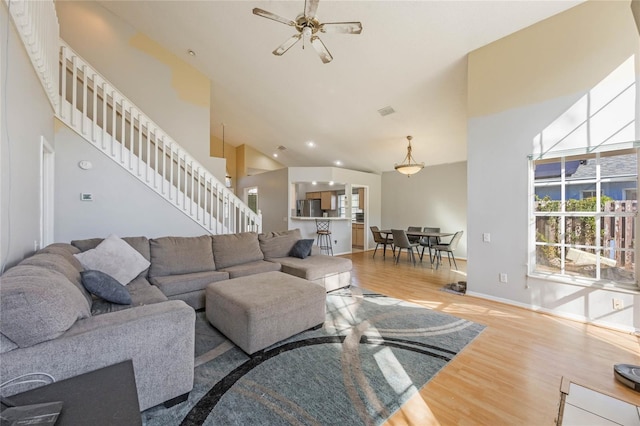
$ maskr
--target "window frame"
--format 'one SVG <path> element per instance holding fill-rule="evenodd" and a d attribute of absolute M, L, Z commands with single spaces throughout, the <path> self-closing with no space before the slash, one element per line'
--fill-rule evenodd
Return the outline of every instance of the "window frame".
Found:
<path fill-rule="evenodd" d="M 632 222 L 634 247 L 620 247 L 614 249 L 623 253 L 631 251 L 635 260 L 638 256 L 636 244 L 638 240 L 638 212 L 601 211 L 602 183 L 618 180 L 615 178 L 611 179 L 600 175 L 600 157 L 634 153 L 639 160 L 640 153 L 635 142 L 633 148 L 604 150 L 578 153 L 574 150 L 541 155 L 535 159 L 533 155 L 529 155 L 529 248 L 528 277 L 566 283 L 615 289 L 636 291 L 640 290 L 638 278 L 638 264 L 634 261 L 633 274 L 633 282 L 619 282 L 601 277 L 601 261 L 611 249 L 610 243 L 601 239 L 601 218 L 631 218 Z M 595 278 L 577 274 L 567 273 L 566 266 L 567 251 L 570 247 L 580 250 L 592 250 L 596 253 Z M 566 204 L 572 198 L 567 198 L 567 186 L 593 183 L 596 201 L 594 211 L 566 211 Z M 583 245 L 572 243 L 568 238 L 565 227 L 568 218 L 581 218 L 595 217 L 593 245 Z M 536 211 L 536 187 L 560 186 L 560 211 Z M 572 160 L 593 159 L 596 158 L 595 177 L 580 179 L 568 179 L 565 175 L 565 162 Z M 539 268 L 537 253 L 539 247 L 554 247 L 559 249 L 560 262 L 559 271 L 542 272 Z M 537 241 L 537 221 L 539 217 L 558 217 L 558 237 L 556 242 Z M 561 162 L 561 176 L 556 181 L 535 182 L 535 165 L 546 162 Z M 638 170 L 640 162 L 636 161 L 636 191 L 638 187 Z M 634 188 L 623 188 L 624 199 L 626 199 L 626 192 Z M 579 193 L 584 196 L 585 190 Z"/>

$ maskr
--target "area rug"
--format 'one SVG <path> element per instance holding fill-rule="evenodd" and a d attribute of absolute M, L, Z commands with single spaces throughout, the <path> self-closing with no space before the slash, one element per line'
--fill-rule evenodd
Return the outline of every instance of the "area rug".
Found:
<path fill-rule="evenodd" d="M 197 312 L 196 335 L 196 361 L 194 387 L 187 401 L 167 409 L 159 405 L 143 412 L 143 424 L 150 426 L 161 425 L 327 425 L 331 424 L 380 425 L 433 377 L 484 329 L 482 325 L 358 288 L 352 287 L 327 294 L 327 316 L 323 328 L 304 332 L 249 357 L 207 323 L 204 312 Z"/>

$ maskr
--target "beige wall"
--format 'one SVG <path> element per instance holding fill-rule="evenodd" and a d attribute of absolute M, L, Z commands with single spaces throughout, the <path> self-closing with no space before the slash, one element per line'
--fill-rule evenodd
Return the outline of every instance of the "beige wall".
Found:
<path fill-rule="evenodd" d="M 247 176 L 258 174 L 263 172 L 276 170 L 284 168 L 285 166 L 251 147 L 243 144 L 237 147 L 237 169 L 238 177 L 241 178 Z"/>
<path fill-rule="evenodd" d="M 226 171 L 232 180 L 232 187 L 235 190 L 238 178 L 237 167 L 237 160 L 236 147 L 225 143 L 223 149 L 223 141 L 215 136 L 211 135 L 210 140 L 210 153 L 211 157 L 224 158 L 226 161 Z"/>
<path fill-rule="evenodd" d="M 490 114 L 532 104 L 589 89 L 611 72 L 611 63 L 621 64 L 637 46 L 637 34 L 630 33 L 629 26 L 633 21 L 629 1 L 589 1 L 490 44 L 470 53 L 468 59 L 468 115 L 472 117 Z M 610 25 L 613 21 L 622 25 Z"/>

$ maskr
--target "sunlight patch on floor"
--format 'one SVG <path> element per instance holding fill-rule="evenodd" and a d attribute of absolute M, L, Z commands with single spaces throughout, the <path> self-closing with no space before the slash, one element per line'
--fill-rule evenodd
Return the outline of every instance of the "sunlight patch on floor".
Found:
<path fill-rule="evenodd" d="M 455 314 L 480 315 L 514 319 L 521 319 L 525 317 L 513 313 L 509 313 L 476 305 L 463 303 L 453 303 L 437 302 L 432 300 L 416 299 L 408 299 L 409 301 L 426 307 L 432 309 L 448 313 Z"/>
<path fill-rule="evenodd" d="M 628 333 L 629 339 L 622 342 L 621 343 L 619 331 L 609 329 L 605 327 L 591 324 L 586 324 L 584 323 L 550 315 L 546 315 L 548 319 L 565 327 L 567 327 L 579 333 L 584 333 L 589 336 L 616 347 L 624 351 L 629 353 L 635 357 L 640 353 L 640 337 L 632 333 Z"/>
<path fill-rule="evenodd" d="M 418 393 L 410 399 L 392 416 L 383 424 L 386 426 L 413 425 L 436 426 L 441 425 L 428 405 L 419 393 Z"/>

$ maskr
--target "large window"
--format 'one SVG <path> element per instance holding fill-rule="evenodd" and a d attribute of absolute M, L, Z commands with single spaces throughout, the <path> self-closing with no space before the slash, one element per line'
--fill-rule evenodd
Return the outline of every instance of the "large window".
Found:
<path fill-rule="evenodd" d="M 635 149 L 531 160 L 532 179 L 531 232 L 532 249 L 530 275 L 561 279 L 586 284 L 595 282 L 608 286 L 637 288 L 635 240 L 636 235 L 638 155 Z"/>

